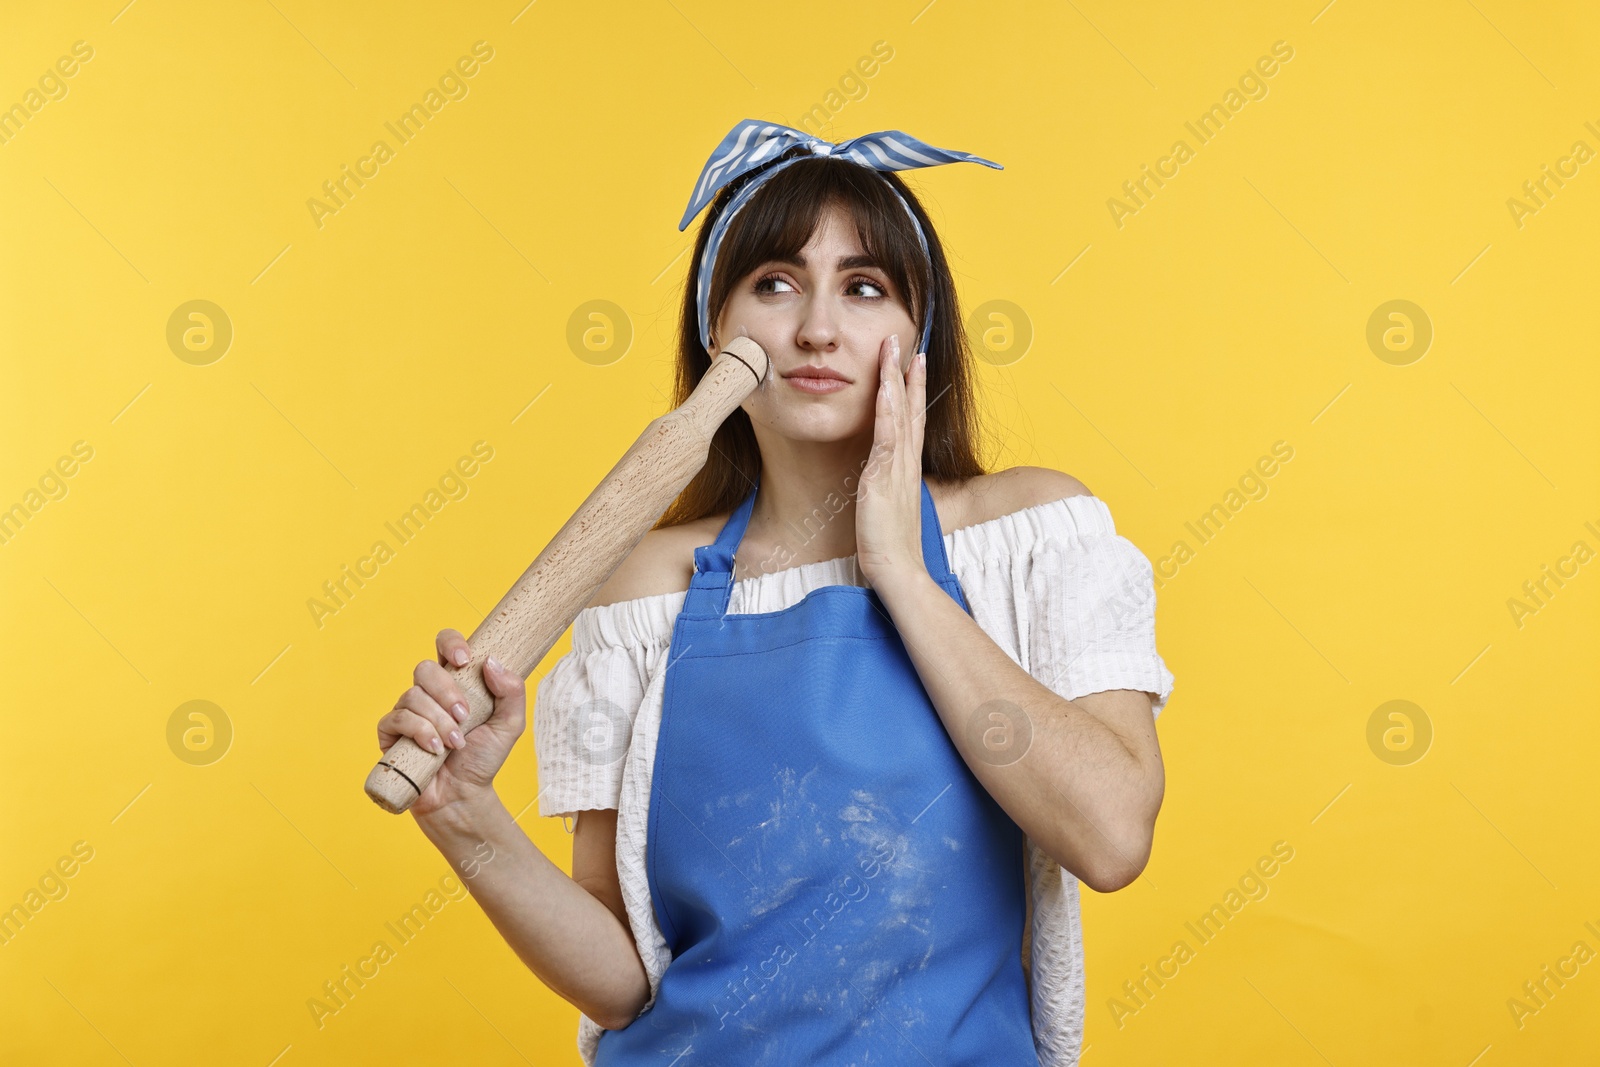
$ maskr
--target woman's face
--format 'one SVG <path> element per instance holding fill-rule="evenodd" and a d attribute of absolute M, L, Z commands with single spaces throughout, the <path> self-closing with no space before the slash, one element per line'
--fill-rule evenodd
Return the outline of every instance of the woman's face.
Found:
<path fill-rule="evenodd" d="M 772 365 L 768 378 L 741 404 L 756 426 L 795 440 L 835 441 L 873 433 L 881 347 L 891 334 L 898 335 L 903 365 L 909 366 L 918 338 L 904 295 L 894 288 L 885 270 L 869 264 L 848 214 L 839 206 L 829 206 L 795 262 L 775 260 L 764 263 L 735 284 L 714 327 L 714 342 L 745 333 L 764 348 Z M 835 372 L 843 381 L 807 376 L 823 369 Z"/>

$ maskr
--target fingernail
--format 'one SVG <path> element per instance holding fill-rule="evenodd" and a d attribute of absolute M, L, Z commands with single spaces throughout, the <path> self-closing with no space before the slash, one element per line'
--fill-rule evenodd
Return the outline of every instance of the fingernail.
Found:
<path fill-rule="evenodd" d="M 925 367 L 926 357 L 926 353 L 918 353 L 915 359 L 916 366 L 920 368 Z"/>
<path fill-rule="evenodd" d="M 455 748 L 460 748 L 463 743 L 462 735 L 456 730 L 452 730 L 449 735 L 450 742 Z"/>
<path fill-rule="evenodd" d="M 429 747 L 436 755 L 443 751 L 441 742 L 439 738 L 435 736 L 429 739 Z"/>
<path fill-rule="evenodd" d="M 463 703 L 458 702 L 452 705 L 451 710 L 457 720 L 464 722 L 468 715 L 468 709 Z"/>
<path fill-rule="evenodd" d="M 495 657 L 491 656 L 486 659 L 487 664 L 491 667 L 498 673 L 504 673 L 505 669 Z"/>
<path fill-rule="evenodd" d="M 459 666 L 465 665 L 468 661 L 469 657 L 465 649 L 457 649 L 453 654 L 454 663 Z"/>

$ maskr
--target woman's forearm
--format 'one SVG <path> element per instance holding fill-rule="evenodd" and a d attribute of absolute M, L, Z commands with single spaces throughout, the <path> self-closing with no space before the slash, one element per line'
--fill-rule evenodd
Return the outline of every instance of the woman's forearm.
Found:
<path fill-rule="evenodd" d="M 898 582 L 880 581 L 877 587 L 948 735 L 974 775 L 1019 827 L 1049 856 L 1098 892 L 1109 892 L 1129 884 L 1148 860 L 1154 824 L 1164 788 L 1164 774 L 1156 748 L 1141 760 L 1108 724 L 1081 704 L 1060 697 L 1013 661 L 923 569 Z M 1027 716 L 1026 746 L 1022 755 L 997 759 L 982 749 L 985 722 L 1014 731 L 1003 715 L 979 717 L 991 704 Z M 1133 716 L 1149 716 L 1148 701 Z"/>
<path fill-rule="evenodd" d="M 462 802 L 417 818 L 418 825 L 462 877 L 477 902 L 522 961 L 551 989 L 603 1027 L 616 1030 L 633 1021 L 648 999 L 648 980 L 630 931 L 606 905 L 570 878 L 538 849 L 492 790 L 471 803 Z"/>

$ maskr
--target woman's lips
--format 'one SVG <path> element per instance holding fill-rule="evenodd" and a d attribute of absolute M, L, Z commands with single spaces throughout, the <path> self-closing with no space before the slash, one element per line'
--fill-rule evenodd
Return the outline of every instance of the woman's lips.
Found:
<path fill-rule="evenodd" d="M 847 388 L 850 383 L 840 379 L 798 375 L 791 375 L 784 379 L 800 391 L 816 394 L 832 393 Z"/>

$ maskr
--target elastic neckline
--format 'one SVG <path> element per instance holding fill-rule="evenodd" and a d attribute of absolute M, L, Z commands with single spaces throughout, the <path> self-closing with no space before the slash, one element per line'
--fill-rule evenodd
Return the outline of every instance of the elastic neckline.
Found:
<path fill-rule="evenodd" d="M 1028 520 L 1052 508 L 1065 508 L 1080 527 L 1095 535 L 1111 535 L 1116 532 L 1106 503 L 1093 494 L 1076 494 L 1036 504 L 958 528 L 943 534 L 943 540 L 950 549 L 957 549 L 960 544 L 976 539 L 981 543 L 1003 544 L 1015 538 L 1019 530 L 1028 530 Z M 666 604 L 686 597 L 687 589 L 645 595 L 581 609 L 576 618 L 586 626 L 596 625 L 595 620 L 603 616 L 630 615 L 641 621 L 652 616 L 649 609 L 658 604 Z M 838 564 L 856 556 L 852 553 L 734 580 L 736 585 L 746 587 L 781 575 Z"/>

